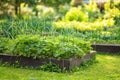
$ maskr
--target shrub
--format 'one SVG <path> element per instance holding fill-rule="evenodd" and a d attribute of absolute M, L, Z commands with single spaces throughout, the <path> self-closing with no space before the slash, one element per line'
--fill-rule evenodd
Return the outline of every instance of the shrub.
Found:
<path fill-rule="evenodd" d="M 84 6 L 84 10 L 87 14 L 88 12 L 88 20 L 89 22 L 93 22 L 97 19 L 98 19 L 100 15 L 100 11 L 96 3 L 97 2 L 90 1 L 90 3 L 88 4 L 84 4 L 83 8 Z"/>
<path fill-rule="evenodd" d="M 84 12 L 83 12 L 81 7 L 75 8 L 76 7 L 72 8 L 66 13 L 65 18 L 67 21 L 75 21 L 73 20 L 78 21 L 88 21 L 88 14 Z"/>
<path fill-rule="evenodd" d="M 114 7 L 110 8 L 110 2 L 106 3 L 105 6 L 105 13 L 104 18 L 108 18 L 106 19 L 110 18 L 113 18 L 115 20 L 115 24 L 119 24 L 120 23 L 119 18 L 120 20 L 120 11 L 119 6 L 120 2 L 118 1 L 116 1 L 114 5 L 111 5 Z M 111 2 L 111 4 L 112 4 L 112 3 Z"/>
<path fill-rule="evenodd" d="M 120 1 L 116 1 L 115 3 L 115 7 L 119 9 L 120 11 Z"/>
<path fill-rule="evenodd" d="M 75 30 L 76 32 L 76 30 L 79 31 L 86 31 L 99 30 L 103 30 L 104 28 L 108 28 L 114 25 L 114 21 L 111 17 L 111 19 L 105 19 L 101 21 L 99 19 L 97 22 L 97 19 L 94 23 L 82 22 L 75 21 L 67 22 L 62 22 L 64 21 L 59 22 L 55 22 L 53 23 L 54 27 L 57 31 L 62 31 L 62 28 L 64 30 L 69 29 L 69 31 Z"/>

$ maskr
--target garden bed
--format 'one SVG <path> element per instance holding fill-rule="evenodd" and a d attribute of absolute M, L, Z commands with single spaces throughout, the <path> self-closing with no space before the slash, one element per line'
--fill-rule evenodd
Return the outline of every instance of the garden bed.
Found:
<path fill-rule="evenodd" d="M 90 59 L 95 57 L 95 52 L 94 51 L 92 52 L 88 54 L 87 54 L 81 58 L 77 58 L 63 59 L 48 58 L 40 58 L 34 59 L 31 57 L 27 58 L 29 57 L 18 56 L 6 54 L 0 54 L 0 59 L 2 64 L 6 63 L 6 62 L 10 64 L 16 64 L 16 63 L 20 65 L 21 66 L 25 66 L 36 67 L 40 67 L 40 66 L 44 64 L 42 63 L 47 63 L 51 62 L 57 65 L 62 69 L 70 70 L 74 67 L 79 67 L 83 61 L 87 60 L 91 60 Z"/>
<path fill-rule="evenodd" d="M 92 44 L 92 46 L 95 51 L 102 52 L 115 53 L 119 53 L 120 51 L 120 45 L 118 44 Z"/>

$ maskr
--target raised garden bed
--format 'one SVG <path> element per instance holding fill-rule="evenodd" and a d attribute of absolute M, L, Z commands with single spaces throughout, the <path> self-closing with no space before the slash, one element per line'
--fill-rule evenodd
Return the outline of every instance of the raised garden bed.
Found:
<path fill-rule="evenodd" d="M 95 51 L 102 52 L 115 53 L 120 53 L 120 45 L 118 44 L 93 44 L 91 45 Z"/>
<path fill-rule="evenodd" d="M 31 58 L 20 56 L 18 56 L 6 54 L 0 54 L 0 59 L 2 64 L 6 63 L 6 62 L 10 64 L 16 64 L 16 62 L 21 66 L 26 66 L 35 67 L 39 67 L 44 63 L 46 63 L 51 62 L 57 65 L 62 69 L 66 68 L 64 69 L 69 70 L 70 70 L 74 67 L 79 67 L 83 61 L 87 60 L 91 60 L 90 59 L 95 57 L 95 52 L 94 51 L 92 52 L 88 54 L 87 54 L 81 58 L 77 59 L 79 58 L 74 59 L 76 58 L 64 59 L 60 59 L 60 60 L 53 58 L 43 58 L 45 59 L 41 58 L 34 59 L 30 57 Z"/>

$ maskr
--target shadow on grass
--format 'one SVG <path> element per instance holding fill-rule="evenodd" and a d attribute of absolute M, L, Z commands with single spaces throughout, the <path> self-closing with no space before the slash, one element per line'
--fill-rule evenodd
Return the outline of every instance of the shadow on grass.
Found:
<path fill-rule="evenodd" d="M 120 53 L 113 53 L 101 52 L 97 52 L 97 54 L 101 55 L 105 55 L 114 56 L 120 56 Z"/>

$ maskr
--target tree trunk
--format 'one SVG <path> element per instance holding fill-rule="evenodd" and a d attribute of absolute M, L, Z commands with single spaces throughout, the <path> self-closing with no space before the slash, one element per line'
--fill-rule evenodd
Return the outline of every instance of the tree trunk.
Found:
<path fill-rule="evenodd" d="M 18 13 L 18 2 L 19 1 L 15 0 L 15 15 L 19 14 Z"/>
<path fill-rule="evenodd" d="M 18 5 L 19 13 L 17 14 L 21 14 L 21 9 L 20 4 Z"/>
<path fill-rule="evenodd" d="M 15 0 L 15 15 L 17 15 L 21 13 L 20 1 L 19 0 Z"/>
<path fill-rule="evenodd" d="M 18 13 L 18 8 L 15 4 L 15 15 L 19 14 Z"/>

